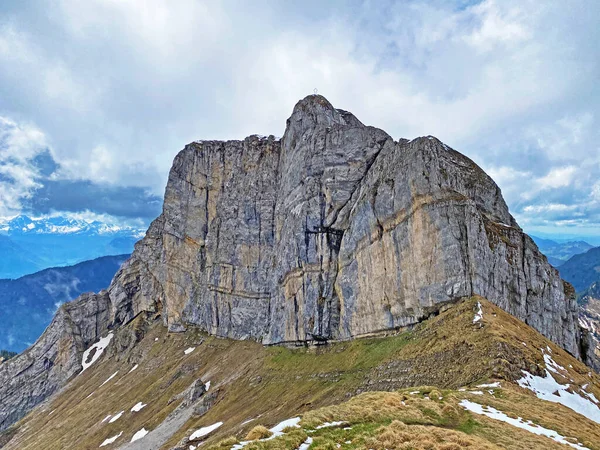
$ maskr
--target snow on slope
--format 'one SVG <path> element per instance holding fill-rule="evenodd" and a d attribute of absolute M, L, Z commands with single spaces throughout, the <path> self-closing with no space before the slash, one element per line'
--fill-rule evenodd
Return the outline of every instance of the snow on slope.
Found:
<path fill-rule="evenodd" d="M 568 445 L 579 450 L 590 450 L 590 449 L 579 444 L 570 442 L 563 436 L 553 430 L 547 429 L 536 424 L 528 420 L 525 420 L 520 417 L 516 419 L 510 417 L 495 408 L 488 406 L 483 406 L 477 403 L 472 402 L 468 400 L 462 400 L 460 403 L 464 408 L 476 414 L 484 415 L 493 419 L 508 423 L 514 426 L 525 430 L 537 435 L 542 435 L 550 438 L 557 442 Z"/>
<path fill-rule="evenodd" d="M 96 343 L 91 346 L 83 353 L 82 360 L 82 373 L 88 368 L 95 362 L 99 359 L 105 349 L 109 344 L 113 337 L 113 332 L 109 332 L 107 336 L 101 339 Z M 90 354 L 93 353 L 90 359 Z M 115 373 L 113 376 L 117 374 Z"/>
<path fill-rule="evenodd" d="M 598 401 L 594 395 L 583 390 L 585 397 L 576 392 L 569 392 L 573 390 L 570 384 L 561 384 L 557 382 L 550 372 L 568 378 L 568 372 L 563 367 L 556 363 L 546 351 L 542 350 L 546 367 L 544 377 L 533 375 L 529 372 L 523 371 L 523 377 L 516 381 L 520 386 L 530 390 L 535 393 L 538 398 L 552 402 L 561 404 L 586 417 L 600 424 L 600 409 L 598 406 Z"/>

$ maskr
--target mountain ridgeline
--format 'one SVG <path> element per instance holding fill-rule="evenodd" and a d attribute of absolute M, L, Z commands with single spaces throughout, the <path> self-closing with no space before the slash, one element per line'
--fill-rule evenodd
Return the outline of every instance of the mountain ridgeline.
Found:
<path fill-rule="evenodd" d="M 578 293 L 588 289 L 594 283 L 600 280 L 600 247 L 595 247 L 584 253 L 575 255 L 562 265 L 559 270 L 563 278 L 572 283 Z"/>
<path fill-rule="evenodd" d="M 0 428 L 6 427 L 65 384 L 81 367 L 81 353 L 110 329 L 120 327 L 140 315 L 160 315 L 168 331 L 179 332 L 193 325 L 215 336 L 254 340 L 264 344 L 340 341 L 410 326 L 437 314 L 459 299 L 478 294 L 525 322 L 576 357 L 587 361 L 588 337 L 579 327 L 574 289 L 564 281 L 512 217 L 497 185 L 472 161 L 431 136 L 395 141 L 381 129 L 363 125 L 353 114 L 333 107 L 323 96 L 311 95 L 296 104 L 282 138 L 250 136 L 242 141 L 198 141 L 190 144 L 175 157 L 166 189 L 163 213 L 154 221 L 128 261 L 121 268 L 107 290 L 62 306 L 44 334 L 30 350 L 0 366 Z"/>
<path fill-rule="evenodd" d="M 548 239 L 539 238 L 535 236 L 531 236 L 541 252 L 548 258 L 548 260 L 553 266 L 558 267 L 562 265 L 572 257 L 585 252 L 586 252 L 594 247 L 585 241 L 575 241 L 559 242 Z"/>
<path fill-rule="evenodd" d="M 4 222 L 0 222 L 0 252 L 2 256 L 0 263 L 0 279 L 15 279 L 48 268 L 73 265 L 81 262 L 108 255 L 131 254 L 136 241 L 143 235 L 143 231 L 127 226 L 121 226 L 61 217 L 56 217 L 33 219 L 23 215 Z"/>
<path fill-rule="evenodd" d="M 20 352 L 36 341 L 41 334 L 51 321 L 55 313 L 61 304 L 72 300 L 86 292 L 97 292 L 109 285 L 116 272 L 129 255 L 115 255 L 102 257 L 71 266 L 51 268 L 13 280 L 0 280 L 0 315 L 2 322 L 0 329 L 0 348 L 6 350 Z"/>

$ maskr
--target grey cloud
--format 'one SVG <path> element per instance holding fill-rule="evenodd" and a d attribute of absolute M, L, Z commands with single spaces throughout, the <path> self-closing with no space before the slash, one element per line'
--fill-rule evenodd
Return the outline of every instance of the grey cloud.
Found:
<path fill-rule="evenodd" d="M 35 167 L 40 175 L 40 176 L 45 178 L 49 177 L 53 174 L 58 170 L 60 166 L 54 159 L 48 149 L 44 149 L 39 153 L 34 156 L 30 161 L 33 167 Z"/>
<path fill-rule="evenodd" d="M 45 180 L 42 185 L 31 198 L 24 199 L 22 205 L 25 212 L 35 215 L 46 215 L 57 211 L 74 212 L 90 211 L 97 214 L 106 214 L 126 218 L 141 218 L 147 221 L 154 219 L 160 214 L 162 205 L 162 198 L 152 194 L 142 188 L 137 187 L 117 186 L 102 184 L 96 184 L 88 180 Z"/>

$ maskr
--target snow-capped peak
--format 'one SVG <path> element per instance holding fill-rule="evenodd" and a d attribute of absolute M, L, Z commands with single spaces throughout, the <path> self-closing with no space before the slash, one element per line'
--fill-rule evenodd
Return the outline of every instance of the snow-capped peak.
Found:
<path fill-rule="evenodd" d="M 141 237 L 145 230 L 128 226 L 114 224 L 97 221 L 88 222 L 84 220 L 60 216 L 51 217 L 31 218 L 24 215 L 20 215 L 11 219 L 0 222 L 0 231 L 9 235 L 26 234 L 80 234 L 103 235 L 126 235 L 130 236 Z"/>

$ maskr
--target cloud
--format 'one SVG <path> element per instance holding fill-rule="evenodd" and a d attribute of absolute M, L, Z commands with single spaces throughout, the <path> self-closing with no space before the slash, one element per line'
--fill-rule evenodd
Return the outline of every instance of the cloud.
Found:
<path fill-rule="evenodd" d="M 34 159 L 45 146 L 45 136 L 37 129 L 29 125 L 21 126 L 6 118 L 0 116 L 0 215 L 8 215 L 19 211 L 21 206 L 21 199 L 30 197 L 35 190 L 41 186 L 36 180 L 39 172 Z"/>
<path fill-rule="evenodd" d="M 81 212 L 90 209 L 96 212 L 129 219 L 137 218 L 152 219 L 160 214 L 162 207 L 162 198 L 155 195 L 139 187 L 116 186 L 114 185 L 94 183 L 88 180 L 45 180 L 41 186 L 36 190 L 35 195 L 24 200 L 21 207 L 26 211 L 32 211 L 34 215 L 48 215 L 57 211 L 73 213 Z"/>
<path fill-rule="evenodd" d="M 19 192 L 37 192 L 41 198 L 29 198 L 29 204 L 44 210 L 53 209 L 43 198 L 56 199 L 70 188 L 101 186 L 102 211 L 125 212 L 108 198 L 127 187 L 125 198 L 134 198 L 133 214 L 151 214 L 142 202 L 162 195 L 172 158 L 186 143 L 196 139 L 238 139 L 253 133 L 282 135 L 286 119 L 296 101 L 318 88 L 333 104 L 356 114 L 363 122 L 383 128 L 396 138 L 433 134 L 474 159 L 497 180 L 513 212 L 528 226 L 567 226 L 542 205 L 578 204 L 574 221 L 595 221 L 599 210 L 594 187 L 600 176 L 598 111 L 600 103 L 597 81 L 600 70 L 600 31 L 596 24 L 600 5 L 580 0 L 571 2 L 522 0 L 444 1 L 345 1 L 289 3 L 225 1 L 219 2 L 144 0 L 46 0 L 30 5 L 25 2 L 3 2 L 0 6 L 0 114 L 16 123 L 31 123 L 44 134 L 46 147 L 57 164 L 44 187 L 22 185 Z M 84 197 L 70 196 L 60 206 L 75 209 L 85 206 Z M 42 170 L 39 164 L 27 163 L 31 173 Z M 3 178 L 24 176 L 4 171 Z"/>
<path fill-rule="evenodd" d="M 48 147 L 45 135 L 36 128 L 29 125 L 21 125 L 0 116 L 0 217 L 12 216 L 23 212 L 34 216 L 54 214 L 58 212 L 72 215 L 92 210 L 95 214 L 103 214 L 129 220 L 140 218 L 146 222 L 160 214 L 162 201 L 160 197 L 141 187 L 109 184 L 101 175 L 114 156 L 100 151 L 94 153 L 97 162 L 94 168 L 98 172 L 93 180 L 67 179 L 60 177 L 61 166 L 57 163 Z"/>
<path fill-rule="evenodd" d="M 542 177 L 537 179 L 536 182 L 540 190 L 550 189 L 555 188 L 567 187 L 571 185 L 575 176 L 577 172 L 577 168 L 574 166 L 569 166 L 565 167 L 560 167 L 552 169 L 548 174 Z"/>

